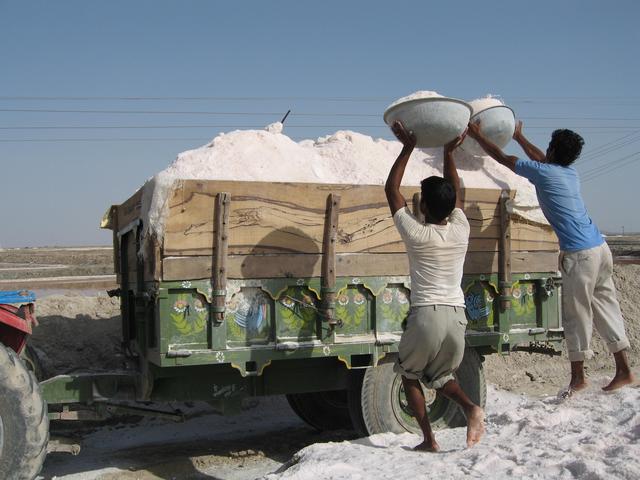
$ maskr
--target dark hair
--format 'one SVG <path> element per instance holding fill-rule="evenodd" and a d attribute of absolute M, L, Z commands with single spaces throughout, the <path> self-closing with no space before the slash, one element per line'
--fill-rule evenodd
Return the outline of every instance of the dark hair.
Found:
<path fill-rule="evenodd" d="M 553 149 L 553 156 L 551 160 L 553 163 L 565 166 L 571 165 L 580 155 L 584 142 L 583 138 L 579 134 L 567 129 L 557 129 L 552 134 L 549 147 Z"/>
<path fill-rule="evenodd" d="M 444 220 L 450 214 L 454 208 L 456 203 L 456 192 L 454 187 L 450 181 L 442 177 L 436 176 L 431 176 L 421 181 L 421 190 L 422 200 L 426 206 L 430 217 L 437 222 Z"/>

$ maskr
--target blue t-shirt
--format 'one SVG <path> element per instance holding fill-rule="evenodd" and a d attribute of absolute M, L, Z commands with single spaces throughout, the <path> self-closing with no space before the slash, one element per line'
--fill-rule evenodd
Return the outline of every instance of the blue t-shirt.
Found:
<path fill-rule="evenodd" d="M 529 180 L 535 186 L 538 200 L 545 216 L 553 228 L 558 237 L 561 250 L 566 251 L 574 251 L 588 249 L 601 245 L 604 241 L 600 231 L 589 216 L 580 193 L 580 184 L 577 172 L 573 166 L 566 167 L 559 165 L 521 159 L 517 159 L 515 166 L 515 172 Z"/>

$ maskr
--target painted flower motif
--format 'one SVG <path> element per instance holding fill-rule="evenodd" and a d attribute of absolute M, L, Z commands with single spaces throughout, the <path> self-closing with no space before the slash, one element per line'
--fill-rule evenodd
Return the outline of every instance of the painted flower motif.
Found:
<path fill-rule="evenodd" d="M 399 290 L 396 291 L 396 296 L 398 301 L 400 304 L 404 304 L 408 303 L 408 299 L 407 295 L 403 291 Z"/>
<path fill-rule="evenodd" d="M 524 279 L 527 280 L 528 280 L 532 277 L 531 276 L 529 273 L 525 273 L 524 275 Z"/>
<path fill-rule="evenodd" d="M 307 307 L 312 307 L 314 306 L 314 302 L 312 298 L 307 294 L 302 294 L 302 300 L 304 303 L 306 308 Z"/>
<path fill-rule="evenodd" d="M 291 297 L 285 296 L 281 301 L 283 305 L 287 308 L 292 308 L 295 306 L 295 302 L 290 298 Z"/>
<path fill-rule="evenodd" d="M 183 281 L 181 284 L 182 287 L 185 288 L 191 288 L 192 284 L 191 281 Z"/>
<path fill-rule="evenodd" d="M 357 293 L 356 295 L 355 293 L 353 300 L 356 305 L 362 305 L 365 301 L 366 300 L 363 294 L 359 293 Z"/>
<path fill-rule="evenodd" d="M 225 358 L 224 353 L 219 351 L 218 351 L 215 356 L 217 362 L 220 363 L 224 362 Z"/>
<path fill-rule="evenodd" d="M 304 285 L 305 284 L 305 280 L 303 279 L 298 279 L 296 282 L 297 285 L 300 286 Z"/>
<path fill-rule="evenodd" d="M 344 293 L 342 293 L 338 298 L 338 303 L 343 306 L 347 305 L 349 303 L 349 299 L 347 295 Z"/>
<path fill-rule="evenodd" d="M 513 298 L 518 299 L 522 296 L 522 292 L 520 288 L 515 288 L 512 290 L 512 294 Z"/>
<path fill-rule="evenodd" d="M 234 295 L 226 304 L 227 311 L 232 314 L 237 312 L 239 307 L 239 303 L 238 299 L 236 295 Z"/>
<path fill-rule="evenodd" d="M 323 353 L 326 357 L 327 356 L 331 353 L 331 350 L 329 346 L 324 346 L 323 349 Z"/>
<path fill-rule="evenodd" d="M 188 306 L 188 302 L 185 300 L 176 300 L 173 306 L 174 311 L 178 313 L 184 313 L 186 310 Z"/>
<path fill-rule="evenodd" d="M 485 298 L 487 303 L 489 303 L 493 302 L 494 298 L 494 296 L 489 292 L 487 292 Z"/>
<path fill-rule="evenodd" d="M 385 289 L 382 296 L 382 300 L 384 304 L 388 304 L 392 303 L 393 299 L 393 294 L 392 290 L 389 289 Z"/>
<path fill-rule="evenodd" d="M 207 308 L 205 304 L 199 299 L 195 299 L 194 303 L 194 307 L 197 313 L 203 313 L 207 311 Z"/>
<path fill-rule="evenodd" d="M 361 279 L 357 277 L 354 277 L 352 280 L 352 284 L 358 284 L 362 283 Z"/>
<path fill-rule="evenodd" d="M 487 278 L 486 277 L 484 274 L 480 274 L 482 275 L 479 275 L 479 279 L 482 281 L 483 281 Z"/>

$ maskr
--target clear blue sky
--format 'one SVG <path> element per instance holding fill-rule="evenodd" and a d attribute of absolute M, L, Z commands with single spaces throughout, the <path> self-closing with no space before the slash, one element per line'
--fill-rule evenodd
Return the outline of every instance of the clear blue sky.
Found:
<path fill-rule="evenodd" d="M 501 95 L 525 122 L 525 134 L 544 148 L 553 128 L 573 128 L 586 138 L 584 157 L 577 165 L 584 179 L 583 191 L 590 213 L 602 230 L 640 231 L 640 217 L 637 213 L 640 172 L 640 67 L 638 58 L 640 5 L 637 1 L 438 2 L 412 1 L 131 1 L 0 1 L 0 164 L 1 168 L 0 247 L 110 244 L 110 232 L 98 230 L 99 219 L 110 204 L 123 202 L 152 175 L 168 166 L 179 152 L 201 145 L 222 131 L 264 126 L 292 110 L 285 131 L 295 139 L 314 138 L 347 128 L 378 137 L 393 138 L 381 117 L 385 107 L 397 98 L 419 90 L 435 90 L 448 96 L 469 100 L 489 93 Z"/>

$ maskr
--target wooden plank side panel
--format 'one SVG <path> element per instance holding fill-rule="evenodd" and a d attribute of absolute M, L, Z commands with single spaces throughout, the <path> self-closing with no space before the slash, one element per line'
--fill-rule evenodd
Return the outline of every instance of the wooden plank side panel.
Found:
<path fill-rule="evenodd" d="M 320 278 L 321 272 L 322 254 L 266 254 L 264 255 L 229 255 L 227 267 L 228 279 L 254 278 Z M 336 277 L 360 276 L 404 276 L 409 275 L 408 257 L 403 253 L 379 254 L 338 254 L 336 260 Z M 163 261 L 163 273 L 165 281 L 192 280 L 211 277 L 211 258 L 203 256 L 185 256 L 183 257 L 166 257 Z M 512 273 L 543 272 L 555 273 L 557 269 L 558 256 L 557 252 L 512 252 Z M 498 264 L 498 252 L 471 252 L 466 255 L 464 270 L 466 274 L 489 274 L 497 272 Z"/>
<path fill-rule="evenodd" d="M 210 255 L 214 246 L 212 216 L 215 195 L 221 191 L 229 192 L 231 196 L 229 255 L 272 253 L 296 253 L 319 254 L 322 249 L 327 196 L 333 192 L 341 195 L 340 222 L 336 253 L 404 253 L 404 246 L 390 216 L 382 186 L 305 184 L 187 180 L 178 183 L 171 196 L 164 240 L 164 256 Z M 498 202 L 500 190 L 468 189 L 463 192 L 465 209 L 471 225 L 471 242 L 473 251 L 496 250 L 499 236 L 499 221 Z M 514 250 L 553 250 L 553 239 L 544 228 L 523 224 L 513 224 Z M 418 187 L 403 187 L 403 193 L 410 201 Z"/>
<path fill-rule="evenodd" d="M 402 246 L 388 211 L 386 200 L 380 197 L 380 187 L 341 185 L 330 188 L 325 185 L 301 184 L 273 184 L 250 182 L 217 182 L 195 183 L 186 180 L 174 190 L 169 206 L 169 214 L 166 224 L 164 242 L 164 255 L 191 255 L 206 254 L 211 251 L 213 226 L 211 222 L 212 199 L 218 191 L 229 191 L 231 198 L 229 253 L 234 254 L 291 252 L 308 253 L 320 253 L 322 246 L 327 196 L 334 191 L 342 195 L 347 194 L 346 202 L 341 206 L 337 251 L 347 252 L 358 251 L 402 251 Z M 390 231 L 394 238 L 388 239 Z"/>

